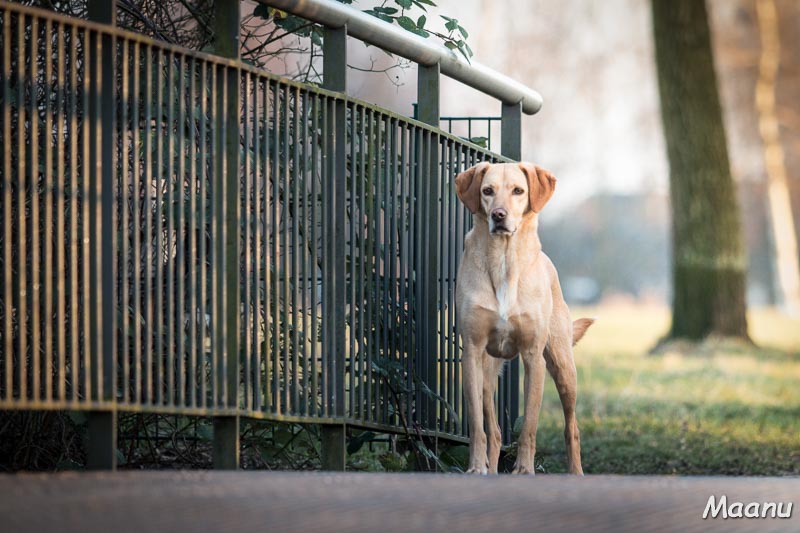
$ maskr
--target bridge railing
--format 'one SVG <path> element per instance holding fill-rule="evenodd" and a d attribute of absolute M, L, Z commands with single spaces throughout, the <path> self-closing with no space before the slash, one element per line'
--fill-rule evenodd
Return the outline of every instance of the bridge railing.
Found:
<path fill-rule="evenodd" d="M 324 88 L 297 84 L 238 61 L 238 2 L 217 0 L 217 56 L 194 52 L 116 28 L 112 2 L 90 2 L 90 22 L 0 0 L 0 130 L 3 158 L 0 167 L 0 410 L 84 410 L 89 412 L 89 466 L 114 468 L 117 411 L 168 413 L 215 417 L 215 466 L 237 467 L 239 417 L 322 424 L 325 466 L 343 469 L 346 425 L 392 432 L 416 431 L 428 437 L 463 440 L 467 434 L 454 315 L 455 274 L 470 217 L 454 194 L 453 176 L 479 161 L 507 159 L 438 129 L 438 64 L 421 69 L 420 122 L 346 96 L 345 28 L 328 28 L 325 40 Z M 512 365 L 498 392 L 500 418 L 506 441 L 518 412 L 518 368 Z M 519 122 L 524 103 L 503 104 L 503 144 L 510 158 L 519 158 Z"/>

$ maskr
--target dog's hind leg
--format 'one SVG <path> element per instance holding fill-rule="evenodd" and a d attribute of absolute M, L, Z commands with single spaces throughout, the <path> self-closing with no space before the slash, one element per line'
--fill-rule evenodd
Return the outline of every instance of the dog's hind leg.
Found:
<path fill-rule="evenodd" d="M 561 401 L 565 420 L 565 436 L 568 472 L 572 474 L 583 475 L 581 461 L 580 438 L 576 416 L 577 384 L 577 376 L 572 348 L 572 338 L 570 334 L 552 336 L 544 351 L 548 371 L 553 378 Z"/>
<path fill-rule="evenodd" d="M 495 389 L 498 381 L 498 377 L 503 364 L 504 360 L 495 358 L 488 355 L 488 353 L 484 353 L 483 358 L 483 408 L 488 444 L 488 453 L 487 457 L 489 474 L 496 474 L 497 470 L 501 444 L 501 433 L 497 418 L 494 397 Z"/>

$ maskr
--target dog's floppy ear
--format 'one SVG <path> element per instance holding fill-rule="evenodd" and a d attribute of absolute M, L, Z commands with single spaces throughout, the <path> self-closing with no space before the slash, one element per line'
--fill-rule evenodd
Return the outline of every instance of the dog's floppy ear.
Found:
<path fill-rule="evenodd" d="M 488 162 L 482 162 L 458 174 L 455 179 L 456 191 L 459 198 L 474 215 L 480 209 L 481 199 L 480 191 L 483 178 L 490 165 Z"/>
<path fill-rule="evenodd" d="M 554 192 L 557 180 L 551 173 L 539 167 L 529 163 L 520 163 L 519 166 L 526 175 L 529 189 L 529 200 L 531 209 L 535 212 L 539 213 L 550 198 L 551 198 Z"/>

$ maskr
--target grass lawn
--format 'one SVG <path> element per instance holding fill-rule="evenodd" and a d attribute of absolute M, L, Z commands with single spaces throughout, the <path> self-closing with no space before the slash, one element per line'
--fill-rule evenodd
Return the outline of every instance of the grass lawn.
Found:
<path fill-rule="evenodd" d="M 586 473 L 741 475 L 800 475 L 800 322 L 770 309 L 756 309 L 749 314 L 750 332 L 758 347 L 708 342 L 692 353 L 647 354 L 669 327 L 669 309 L 656 307 L 605 307 L 592 309 L 573 308 L 572 317 L 595 316 L 599 319 L 576 348 L 579 387 L 578 420 L 581 431 L 583 465 Z M 537 463 L 544 472 L 565 472 L 562 412 L 552 381 L 548 376 L 537 442 Z"/>

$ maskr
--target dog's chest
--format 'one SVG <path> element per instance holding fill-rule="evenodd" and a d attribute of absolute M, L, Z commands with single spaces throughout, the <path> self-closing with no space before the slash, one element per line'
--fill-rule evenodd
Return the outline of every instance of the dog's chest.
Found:
<path fill-rule="evenodd" d="M 498 257 L 493 266 L 489 271 L 497 302 L 497 312 L 501 320 L 507 321 L 509 317 L 515 310 L 516 305 L 519 281 L 519 277 L 518 273 L 509 270 L 509 263 L 505 255 Z"/>
<path fill-rule="evenodd" d="M 533 342 L 533 334 L 536 330 L 530 314 L 519 307 L 521 286 L 520 279 L 525 272 L 521 272 L 520 266 L 510 261 L 503 255 L 497 254 L 490 262 L 488 271 L 496 300 L 496 313 L 490 321 L 486 350 L 491 356 L 506 359 L 514 358 L 519 352 L 528 348 Z M 526 311 L 530 311 L 529 307 L 537 305 L 533 298 L 531 302 L 526 299 Z"/>

